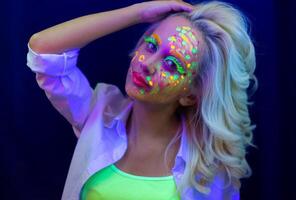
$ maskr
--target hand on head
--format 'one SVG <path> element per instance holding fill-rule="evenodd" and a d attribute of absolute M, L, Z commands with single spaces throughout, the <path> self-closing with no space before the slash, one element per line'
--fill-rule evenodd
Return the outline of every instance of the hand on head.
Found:
<path fill-rule="evenodd" d="M 190 12 L 195 8 L 191 4 L 184 2 L 180 0 L 165 0 L 167 1 L 161 0 L 156 0 L 158 1 L 154 1 L 139 3 L 134 6 L 137 10 L 139 23 L 152 22 L 158 21 L 159 20 L 163 18 L 169 14 L 173 12 Z"/>

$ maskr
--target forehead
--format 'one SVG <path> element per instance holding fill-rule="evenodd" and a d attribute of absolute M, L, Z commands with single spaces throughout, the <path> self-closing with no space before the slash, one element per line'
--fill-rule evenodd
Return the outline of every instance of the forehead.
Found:
<path fill-rule="evenodd" d="M 162 21 L 153 32 L 155 34 L 160 38 L 162 48 L 169 49 L 170 52 L 179 52 L 184 58 L 188 58 L 187 61 L 191 60 L 199 61 L 201 57 L 201 53 L 204 48 L 204 43 L 201 39 L 202 37 L 201 32 L 192 26 L 191 22 L 187 19 L 181 16 L 172 16 Z"/>
<path fill-rule="evenodd" d="M 154 33 L 159 35 L 159 36 L 164 43 L 165 44 L 169 42 L 168 38 L 174 35 L 176 35 L 176 36 L 180 34 L 180 27 L 182 30 L 182 27 L 190 27 L 190 30 L 187 32 L 191 32 L 195 37 L 198 36 L 198 32 L 197 31 L 188 20 L 181 16 L 172 16 L 174 17 L 170 17 L 162 21 L 159 25 L 154 31 Z M 196 46 L 195 41 L 189 41 L 195 46 Z"/>

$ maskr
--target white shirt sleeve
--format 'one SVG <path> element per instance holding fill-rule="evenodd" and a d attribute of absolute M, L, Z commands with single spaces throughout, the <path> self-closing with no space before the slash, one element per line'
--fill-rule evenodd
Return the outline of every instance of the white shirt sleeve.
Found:
<path fill-rule="evenodd" d="M 77 60 L 79 53 L 79 49 L 70 50 L 60 54 L 39 54 L 33 51 L 28 44 L 27 65 L 32 71 L 36 73 L 36 79 L 39 86 L 44 90 L 46 95 L 52 104 L 68 121 L 72 126 L 75 134 L 78 137 L 90 112 L 91 102 L 93 91 L 87 79 L 77 66 Z"/>

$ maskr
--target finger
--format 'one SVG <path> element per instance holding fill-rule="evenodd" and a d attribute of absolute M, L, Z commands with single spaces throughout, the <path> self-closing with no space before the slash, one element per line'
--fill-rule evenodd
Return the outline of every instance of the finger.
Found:
<path fill-rule="evenodd" d="M 194 7 L 190 6 L 180 5 L 172 5 L 171 8 L 172 10 L 177 11 L 181 11 L 190 12 L 194 10 Z"/>
<path fill-rule="evenodd" d="M 188 3 L 182 2 L 176 2 L 176 0 L 172 7 L 173 10 L 178 11 L 184 10 L 185 11 L 189 12 L 193 11 L 195 7 Z"/>

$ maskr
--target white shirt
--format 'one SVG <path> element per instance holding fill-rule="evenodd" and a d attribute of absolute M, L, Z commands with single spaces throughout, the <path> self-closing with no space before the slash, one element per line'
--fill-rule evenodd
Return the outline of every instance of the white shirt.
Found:
<path fill-rule="evenodd" d="M 62 200 L 78 200 L 80 191 L 83 185 L 91 175 L 103 168 L 119 160 L 124 154 L 127 149 L 126 121 L 133 106 L 133 101 L 125 97 L 117 87 L 111 84 L 101 83 L 97 84 L 93 91 L 88 81 L 84 75 L 76 65 L 79 52 L 79 48 L 59 54 L 39 54 L 33 51 L 28 44 L 27 65 L 35 74 L 38 84 L 45 92 L 52 105 L 64 116 L 72 126 L 74 132 L 78 139 L 72 159 L 66 181 L 62 197 Z M 231 185 L 227 188 L 223 188 L 225 173 L 221 173 L 215 176 L 210 186 L 211 190 L 211 194 L 205 195 L 192 188 L 188 189 L 182 196 L 182 200 L 239 200 L 239 188 L 235 187 Z M 187 142 L 185 121 L 182 115 L 181 144 L 175 159 L 175 163 L 172 170 L 172 174 L 177 185 L 178 185 L 185 169 L 186 161 Z"/>

